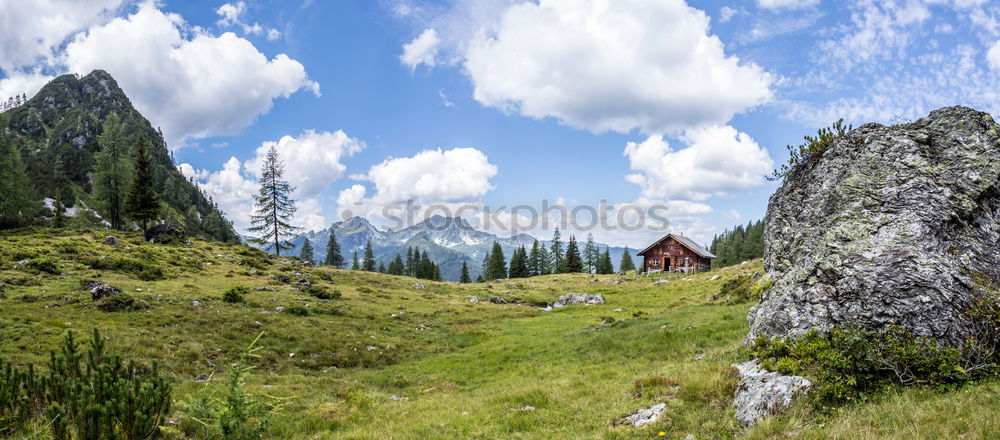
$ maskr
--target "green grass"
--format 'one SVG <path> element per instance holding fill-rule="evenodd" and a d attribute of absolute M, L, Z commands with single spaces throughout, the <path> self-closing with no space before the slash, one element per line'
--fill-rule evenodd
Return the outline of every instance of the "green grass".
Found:
<path fill-rule="evenodd" d="M 203 394 L 222 380 L 235 358 L 262 332 L 249 389 L 282 399 L 283 407 L 270 426 L 267 439 L 412 439 L 437 438 L 526 439 L 598 438 L 613 439 L 681 438 L 690 433 L 699 438 L 995 438 L 1000 432 L 1000 382 L 989 381 L 946 392 L 922 388 L 898 389 L 869 401 L 819 415 L 804 404 L 748 430 L 737 426 L 731 404 L 736 381 L 729 364 L 745 359 L 746 314 L 750 305 L 714 300 L 724 282 L 743 274 L 763 271 L 758 261 L 701 274 L 640 277 L 561 275 L 469 285 L 423 281 L 426 289 L 415 289 L 411 278 L 298 265 L 294 260 L 274 258 L 245 247 L 196 242 L 191 246 L 143 245 L 135 234 L 119 234 L 121 246 L 103 245 L 104 231 L 75 234 L 36 229 L 0 233 L 0 292 L 0 357 L 22 364 L 42 365 L 68 329 L 85 334 L 98 326 L 115 352 L 144 360 L 158 359 L 175 384 L 175 400 L 184 401 Z M 136 311 L 102 312 L 79 285 L 86 280 L 107 281 L 147 306 Z M 495 295 L 533 305 L 549 303 L 568 292 L 601 293 L 606 305 L 574 306 L 547 312 L 530 305 L 470 303 L 469 295 L 485 299 Z M 640 429 L 612 426 L 617 420 L 644 406 L 665 401 L 669 411 L 657 422 Z M 313 284 L 341 293 L 340 298 L 324 300 L 270 278 L 282 274 L 296 281 L 304 272 Z M 224 303 L 223 292 L 239 285 L 250 289 L 243 302 Z M 127 262 L 119 267 L 91 263 L 103 256 Z M 305 317 L 287 312 L 297 307 L 310 311 Z M 210 383 L 194 382 L 202 374 L 212 374 Z M 20 260 L 39 261 L 21 266 Z"/>

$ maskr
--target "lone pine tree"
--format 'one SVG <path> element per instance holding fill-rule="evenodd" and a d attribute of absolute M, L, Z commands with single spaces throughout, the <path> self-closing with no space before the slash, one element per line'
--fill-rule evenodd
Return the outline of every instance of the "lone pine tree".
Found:
<path fill-rule="evenodd" d="M 160 203 L 154 187 L 154 178 L 151 166 L 151 159 L 147 142 L 144 137 L 139 137 L 133 159 L 133 176 L 127 190 L 125 205 L 126 217 L 139 223 L 144 231 L 149 222 L 157 219 L 160 212 Z"/>
<path fill-rule="evenodd" d="M 335 232 L 331 229 L 326 251 L 325 264 L 339 268 L 343 267 L 344 261 L 340 246 L 336 238 Z"/>
<path fill-rule="evenodd" d="M 261 172 L 260 191 L 255 200 L 255 211 L 251 218 L 250 232 L 258 235 L 252 241 L 268 249 L 273 249 L 276 255 L 280 255 L 281 251 L 294 247 L 289 241 L 299 229 L 290 223 L 296 211 L 294 203 L 290 196 L 295 188 L 282 178 L 284 171 L 284 164 L 280 161 L 275 147 L 271 146 L 267 153 Z"/>
<path fill-rule="evenodd" d="M 370 272 L 375 271 L 376 267 L 376 262 L 371 241 L 370 240 L 366 242 L 364 251 L 364 255 L 362 265 L 362 269 Z"/>
<path fill-rule="evenodd" d="M 310 263 L 314 263 L 314 251 L 313 247 L 311 243 L 308 239 L 305 239 L 299 255 L 300 260 L 306 261 Z"/>
<path fill-rule="evenodd" d="M 619 267 L 619 270 L 623 272 L 627 271 L 631 271 L 635 270 L 635 266 L 633 261 L 631 257 L 629 248 L 626 246 L 623 253 Z"/>
<path fill-rule="evenodd" d="M 563 266 L 561 270 L 558 271 L 561 273 L 578 273 L 583 271 L 583 262 L 580 255 L 579 249 L 574 236 L 571 235 L 566 248 L 566 254 L 563 260 Z"/>
<path fill-rule="evenodd" d="M 92 176 L 98 211 L 113 229 L 122 230 L 125 226 L 125 194 L 130 178 L 131 171 L 127 163 L 128 152 L 125 142 L 122 123 L 116 115 L 110 115 L 103 124 L 102 133 L 97 139 L 102 150 L 95 156 L 96 163 L 94 172 Z"/>

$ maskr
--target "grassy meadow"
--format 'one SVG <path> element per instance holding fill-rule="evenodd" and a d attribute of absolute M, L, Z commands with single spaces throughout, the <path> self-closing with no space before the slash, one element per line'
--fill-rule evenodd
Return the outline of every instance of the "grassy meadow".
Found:
<path fill-rule="evenodd" d="M 731 401 L 737 381 L 730 364 L 745 360 L 746 313 L 751 304 L 730 304 L 718 296 L 722 283 L 741 274 L 763 272 L 760 260 L 705 273 L 689 275 L 619 276 L 558 275 L 466 285 L 425 281 L 421 290 L 412 278 L 301 265 L 296 259 L 277 258 L 249 248 L 197 241 L 190 245 L 143 244 L 137 234 L 117 234 L 120 245 L 103 244 L 107 232 L 60 232 L 49 228 L 0 232 L 0 359 L 42 367 L 69 329 L 85 340 L 98 327 L 115 353 L 145 361 L 158 360 L 173 382 L 175 406 L 165 430 L 168 438 L 184 438 L 185 404 L 216 390 L 239 355 L 257 339 L 247 390 L 272 397 L 281 406 L 270 418 L 265 439 L 601 439 L 684 438 L 690 434 L 699 439 L 831 438 L 892 439 L 939 438 L 993 439 L 1000 436 L 1000 381 L 985 381 L 955 390 L 900 388 L 863 402 L 820 413 L 802 401 L 786 413 L 746 430 L 735 421 Z M 106 281 L 137 300 L 131 310 L 102 311 L 81 286 L 87 280 Z M 615 426 L 619 419 L 639 409 L 663 401 L 669 409 L 659 421 L 641 428 Z M 569 292 L 601 293 L 605 305 L 579 305 L 547 311 L 539 309 Z M 303 279 L 341 297 L 321 300 L 274 276 Z M 239 285 L 250 289 L 242 303 L 223 302 L 223 292 Z M 47 438 L 44 425 L 25 438 Z M 491 303 L 493 296 L 503 297 L 510 304 Z"/>

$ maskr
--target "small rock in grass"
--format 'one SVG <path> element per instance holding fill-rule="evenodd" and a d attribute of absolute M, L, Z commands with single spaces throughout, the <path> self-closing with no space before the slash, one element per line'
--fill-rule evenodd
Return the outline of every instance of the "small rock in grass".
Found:
<path fill-rule="evenodd" d="M 641 409 L 635 413 L 624 418 L 621 422 L 623 424 L 629 424 L 634 427 L 638 428 L 654 422 L 659 418 L 666 409 L 666 403 L 661 403 L 647 408 Z"/>
<path fill-rule="evenodd" d="M 661 278 L 656 281 L 655 284 L 664 284 L 669 283 L 669 281 Z"/>
<path fill-rule="evenodd" d="M 119 241 L 117 237 L 109 235 L 110 236 L 105 237 L 104 242 L 105 244 L 110 245 L 118 245 Z"/>
<path fill-rule="evenodd" d="M 425 285 L 423 282 L 417 281 L 419 282 L 414 283 L 414 288 L 417 289 L 425 289 Z"/>
<path fill-rule="evenodd" d="M 205 382 L 209 379 L 209 375 L 207 374 L 203 374 L 194 379 L 195 383 L 196 382 L 202 383 L 200 382 Z"/>
<path fill-rule="evenodd" d="M 279 306 L 274 309 L 278 312 L 281 312 L 285 311 L 285 307 L 281 306 Z"/>
<path fill-rule="evenodd" d="M 706 354 L 702 353 L 696 355 L 692 358 L 695 360 L 700 360 L 706 357 Z"/>
<path fill-rule="evenodd" d="M 400 396 L 396 395 L 392 395 L 391 397 L 390 395 L 390 400 L 397 401 L 403 400 L 402 399 Z"/>
<path fill-rule="evenodd" d="M 192 306 L 199 306 L 200 304 L 201 303 L 197 300 L 193 300 L 195 301 L 192 301 Z"/>
<path fill-rule="evenodd" d="M 736 418 L 743 426 L 750 426 L 756 423 L 759 419 L 776 414 L 791 406 L 795 397 L 801 394 L 806 394 L 813 384 L 807 379 L 800 376 L 785 376 L 778 373 L 764 370 L 755 360 L 732 365 L 739 371 L 740 381 L 735 392 L 734 405 L 736 409 Z"/>
<path fill-rule="evenodd" d="M 719 279 L 720 277 L 719 275 L 715 275 L 710 278 L 710 281 L 715 281 Z"/>
<path fill-rule="evenodd" d="M 582 304 L 590 305 L 591 304 L 604 304 L 605 300 L 601 294 L 571 293 L 560 296 L 559 300 L 552 307 L 564 307 L 569 305 Z"/>
<path fill-rule="evenodd" d="M 470 303 L 477 303 L 479 302 L 479 298 L 475 296 L 469 296 L 468 298 Z"/>

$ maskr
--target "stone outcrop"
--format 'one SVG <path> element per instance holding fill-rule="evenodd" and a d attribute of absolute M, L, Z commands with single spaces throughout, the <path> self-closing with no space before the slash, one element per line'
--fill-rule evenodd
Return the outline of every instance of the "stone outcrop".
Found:
<path fill-rule="evenodd" d="M 876 330 L 897 324 L 917 334 L 959 346 L 972 330 L 965 312 L 984 296 L 985 289 L 1000 279 L 1000 127 L 988 114 L 962 107 L 947 107 L 909 124 L 890 126 L 870 124 L 859 127 L 833 143 L 825 152 L 793 170 L 770 199 L 765 222 L 765 268 L 774 285 L 749 314 L 750 336 L 799 336 L 814 328 L 823 331 L 852 324 Z"/>
<path fill-rule="evenodd" d="M 791 406 L 796 397 L 807 393 L 812 384 L 809 380 L 799 376 L 785 376 L 778 373 L 765 370 L 758 365 L 756 360 L 733 365 L 739 372 L 740 380 L 737 386 L 734 402 L 736 409 L 736 418 L 742 425 L 747 426 L 755 424 L 759 419 L 776 414 Z"/>
<path fill-rule="evenodd" d="M 582 304 L 604 304 L 605 302 L 603 297 L 599 294 L 572 293 L 560 296 L 557 302 L 553 304 L 553 307 L 564 307 L 569 305 Z"/>

